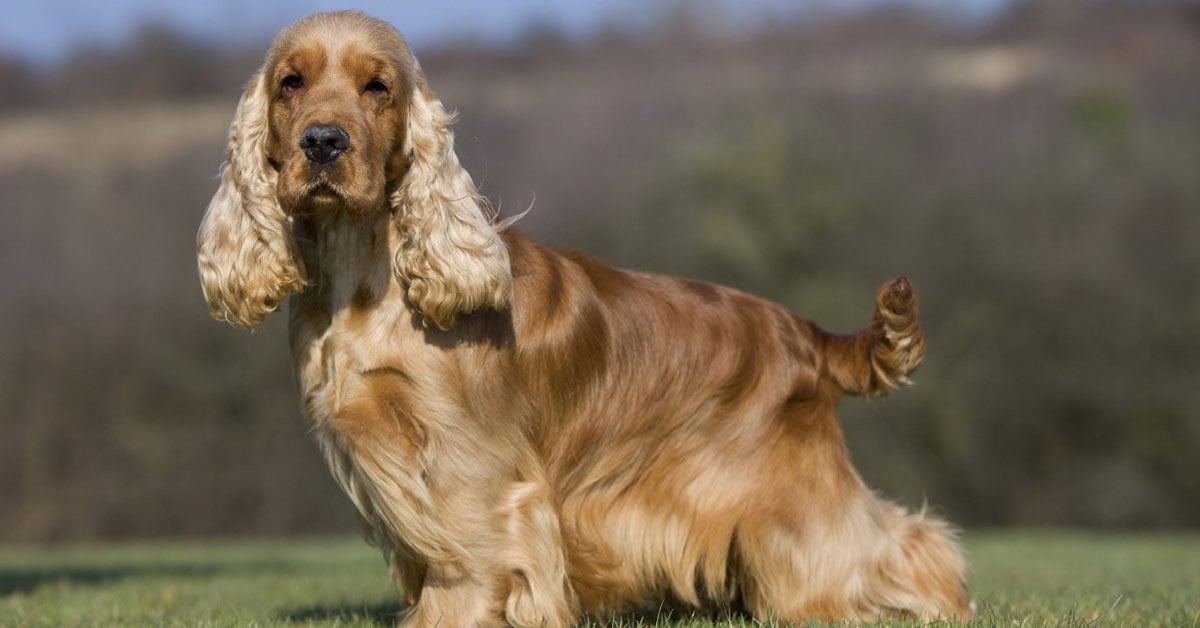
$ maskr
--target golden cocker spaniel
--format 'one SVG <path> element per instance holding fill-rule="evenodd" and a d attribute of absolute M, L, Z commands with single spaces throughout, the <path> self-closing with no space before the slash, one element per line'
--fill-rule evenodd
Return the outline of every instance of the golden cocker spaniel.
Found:
<path fill-rule="evenodd" d="M 499 224 L 454 153 L 451 121 L 403 39 L 390 25 L 354 11 L 307 16 L 281 31 L 237 107 L 229 138 L 228 160 L 197 237 L 202 287 L 213 317 L 252 328 L 289 296 L 290 340 L 303 406 L 334 476 L 355 505 L 370 541 L 382 549 L 410 605 L 403 622 L 417 626 L 557 626 L 667 602 L 707 612 L 729 610 L 780 620 L 970 617 L 962 554 L 941 522 L 879 500 L 853 469 L 835 410 L 841 394 L 880 394 L 901 385 L 924 354 L 912 287 L 902 278 L 882 286 L 870 326 L 850 337 L 829 334 L 772 303 L 720 286 L 610 268 L 583 255 L 543 247 Z"/>

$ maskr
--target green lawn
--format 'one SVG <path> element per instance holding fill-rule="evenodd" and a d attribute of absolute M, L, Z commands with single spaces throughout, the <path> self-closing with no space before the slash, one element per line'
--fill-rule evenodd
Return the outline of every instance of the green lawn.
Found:
<path fill-rule="evenodd" d="M 313 624 L 349 626 L 390 625 L 401 606 L 389 591 L 382 559 L 362 542 L 352 539 L 327 540 L 166 542 L 47 549 L 15 548 L 0 549 L 0 625 L 257 625 Z M 1200 535 L 1105 535 L 1071 532 L 974 532 L 965 537 L 972 567 L 971 581 L 980 609 L 980 625 L 1131 625 L 1200 626 Z M 701 620 L 678 623 L 709 626 Z"/>

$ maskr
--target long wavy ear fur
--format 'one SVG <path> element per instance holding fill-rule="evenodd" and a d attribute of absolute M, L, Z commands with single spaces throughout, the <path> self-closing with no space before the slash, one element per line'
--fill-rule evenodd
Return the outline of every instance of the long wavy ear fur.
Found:
<path fill-rule="evenodd" d="M 276 310 L 284 297 L 303 288 L 306 283 L 305 271 L 293 237 L 291 220 L 280 207 L 276 197 L 276 173 L 267 160 L 266 150 L 268 98 L 261 72 L 252 79 L 239 103 L 229 132 L 228 161 L 222 168 L 220 187 L 209 204 L 197 235 L 197 250 L 200 279 L 210 313 L 215 318 L 248 328 L 255 326 L 268 314 Z"/>
<path fill-rule="evenodd" d="M 489 204 L 480 196 L 469 175 L 461 166 L 454 151 L 451 127 L 455 119 L 428 88 L 420 69 L 414 62 L 411 92 L 408 103 L 406 136 L 402 146 L 410 167 L 391 198 L 402 243 L 395 259 L 395 272 L 406 283 L 408 300 L 423 314 L 425 321 L 449 330 L 458 315 L 482 308 L 503 308 L 509 303 L 512 287 L 508 251 L 501 237 Z"/>

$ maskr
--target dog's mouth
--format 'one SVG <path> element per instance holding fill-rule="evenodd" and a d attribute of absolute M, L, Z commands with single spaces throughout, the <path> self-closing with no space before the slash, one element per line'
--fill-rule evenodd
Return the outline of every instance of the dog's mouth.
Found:
<path fill-rule="evenodd" d="M 344 200 L 345 196 L 343 192 L 334 182 L 320 180 L 308 185 L 304 195 L 311 199 L 320 202 L 330 202 L 340 200 Z"/>
<path fill-rule="evenodd" d="M 280 199 L 285 211 L 294 215 L 311 215 L 336 209 L 347 205 L 349 196 L 342 186 L 327 176 L 315 175 L 300 185 L 293 188 L 290 193 Z"/>
<path fill-rule="evenodd" d="M 328 164 L 316 164 L 308 163 L 298 167 L 293 165 L 288 177 L 280 179 L 280 202 L 286 212 L 296 215 L 306 215 L 325 214 L 346 211 L 356 214 L 366 213 L 379 206 L 382 200 L 373 188 L 363 189 L 351 166 L 335 162 Z"/>
<path fill-rule="evenodd" d="M 334 163 L 311 166 L 308 177 L 300 195 L 312 202 L 320 203 L 343 202 L 349 197 L 346 191 L 339 183 L 335 174 Z"/>

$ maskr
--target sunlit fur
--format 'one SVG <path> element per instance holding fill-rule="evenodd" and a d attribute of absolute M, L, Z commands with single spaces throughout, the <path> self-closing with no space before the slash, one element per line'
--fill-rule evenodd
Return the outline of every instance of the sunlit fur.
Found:
<path fill-rule="evenodd" d="M 268 163 L 265 147 L 268 129 L 267 118 L 268 103 L 260 74 L 252 78 L 237 108 L 229 134 L 229 161 L 222 167 L 220 187 L 209 204 L 198 234 L 198 261 L 202 286 L 212 316 L 245 327 L 253 327 L 277 307 L 282 298 L 306 286 L 306 273 L 291 234 L 292 225 L 281 209 L 276 196 L 275 173 Z"/>
<path fill-rule="evenodd" d="M 204 291 L 214 317 L 253 327 L 289 293 L 290 339 L 304 409 L 334 476 L 356 507 L 369 540 L 382 549 L 410 605 L 402 621 L 415 626 L 564 626 L 581 618 L 670 605 L 782 620 L 968 617 L 970 612 L 961 553 L 943 523 L 923 513 L 909 514 L 869 492 L 851 465 L 835 409 L 843 393 L 879 395 L 902 385 L 925 351 L 912 288 L 903 278 L 882 285 L 869 327 L 851 336 L 831 335 L 769 302 L 720 286 L 609 268 L 581 254 L 548 249 L 498 225 L 454 153 L 450 116 L 435 97 L 405 43 L 390 26 L 354 12 L 311 15 L 282 31 L 243 98 L 231 129 L 229 163 L 199 232 L 199 262 Z M 351 136 L 351 148 L 329 168 L 312 167 L 298 147 L 299 134 L 309 124 L 338 124 Z M 285 92 L 279 81 L 289 74 L 303 74 L 304 88 Z M 363 88 L 376 77 L 388 84 L 386 94 Z"/>

